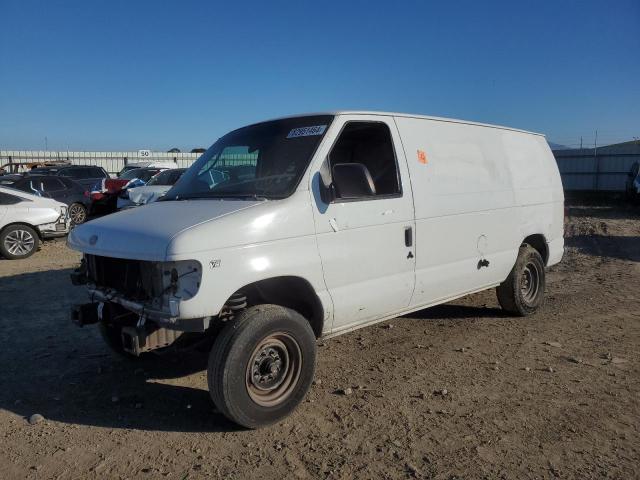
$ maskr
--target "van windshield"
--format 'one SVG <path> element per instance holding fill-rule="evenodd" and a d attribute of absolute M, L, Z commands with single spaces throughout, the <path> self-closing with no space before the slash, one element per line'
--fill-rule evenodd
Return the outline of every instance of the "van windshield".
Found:
<path fill-rule="evenodd" d="M 249 198 L 285 198 L 293 193 L 306 169 L 315 151 L 334 117 L 323 115 L 291 118 L 266 122 L 248 126 L 229 133 L 218 140 L 194 163 L 167 194 L 163 197 L 161 201 L 180 200 L 194 198 L 222 198 L 226 197 Z"/>

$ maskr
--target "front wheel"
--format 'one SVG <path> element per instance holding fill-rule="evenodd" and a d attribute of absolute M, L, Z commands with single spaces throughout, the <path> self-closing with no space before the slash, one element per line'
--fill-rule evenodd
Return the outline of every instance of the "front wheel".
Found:
<path fill-rule="evenodd" d="M 539 252 L 529 245 L 525 244 L 520 247 L 516 262 L 507 279 L 496 288 L 499 303 L 504 310 L 514 315 L 523 316 L 535 313 L 542 305 L 544 301 L 544 292 L 546 283 L 545 276 L 544 262 Z"/>
<path fill-rule="evenodd" d="M 5 228 L 0 234 L 0 252 L 6 259 L 23 259 L 29 257 L 38 249 L 39 239 L 35 230 L 29 226 L 25 225 L 12 225 Z"/>
<path fill-rule="evenodd" d="M 211 397 L 218 409 L 229 419 L 245 427 L 256 428 L 277 422 L 291 413 L 303 399 L 310 387 L 314 375 L 316 349 L 315 336 L 308 321 L 298 313 L 290 309 L 275 305 L 259 305 L 247 309 L 225 327 L 215 341 L 209 358 L 208 373 L 208 384 Z"/>

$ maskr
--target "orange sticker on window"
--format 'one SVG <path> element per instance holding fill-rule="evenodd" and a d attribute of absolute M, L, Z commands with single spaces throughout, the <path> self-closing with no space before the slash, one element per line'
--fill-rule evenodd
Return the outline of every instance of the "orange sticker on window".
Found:
<path fill-rule="evenodd" d="M 417 150 L 417 156 L 419 163 L 426 164 L 427 164 L 427 157 L 425 152 L 421 150 Z"/>

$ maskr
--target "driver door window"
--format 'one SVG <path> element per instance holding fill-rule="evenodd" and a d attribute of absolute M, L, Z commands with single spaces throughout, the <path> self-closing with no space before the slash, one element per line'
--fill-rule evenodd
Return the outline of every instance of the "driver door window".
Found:
<path fill-rule="evenodd" d="M 388 126 L 381 122 L 350 122 L 345 125 L 329 155 L 329 162 L 332 173 L 336 164 L 361 164 L 373 183 L 372 195 L 363 196 L 358 200 L 369 200 L 382 197 L 402 196 L 397 163 L 390 131 Z M 340 192 L 336 190 L 336 198 L 340 201 Z M 355 200 L 352 196 L 348 200 Z"/>

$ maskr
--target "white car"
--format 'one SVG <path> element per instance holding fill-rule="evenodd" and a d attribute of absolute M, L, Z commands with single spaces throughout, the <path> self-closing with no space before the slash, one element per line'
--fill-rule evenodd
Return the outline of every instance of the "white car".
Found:
<path fill-rule="evenodd" d="M 175 169 L 164 170 L 152 177 L 145 185 L 137 187 L 123 189 L 122 193 L 117 197 L 117 209 L 129 208 L 143 205 L 155 201 L 169 191 L 187 169 L 181 168 Z"/>
<path fill-rule="evenodd" d="M 98 323 L 108 344 L 121 354 L 136 355 L 169 345 L 212 340 L 207 380 L 212 400 L 223 414 L 243 426 L 254 428 L 278 421 L 291 412 L 304 397 L 313 380 L 317 339 L 340 334 L 486 289 L 496 288 L 500 305 L 510 314 L 523 316 L 535 313 L 544 301 L 545 267 L 558 263 L 563 255 L 564 194 L 556 162 L 543 135 L 513 129 L 458 120 L 403 114 L 364 112 L 341 112 L 290 117 L 251 125 L 226 134 L 204 153 L 163 198 L 140 209 L 131 209 L 76 227 L 69 236 L 69 246 L 84 253 L 84 263 L 72 279 L 88 285 L 91 302 L 77 307 L 72 318 L 79 324 Z"/>
<path fill-rule="evenodd" d="M 0 254 L 8 259 L 20 259 L 28 257 L 34 253 L 38 248 L 40 240 L 67 235 L 69 231 L 70 221 L 66 204 L 51 199 L 43 197 L 6 187 L 0 187 Z"/>

